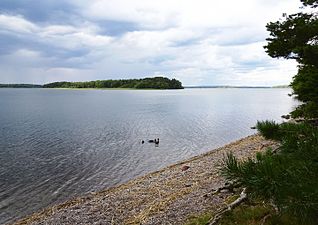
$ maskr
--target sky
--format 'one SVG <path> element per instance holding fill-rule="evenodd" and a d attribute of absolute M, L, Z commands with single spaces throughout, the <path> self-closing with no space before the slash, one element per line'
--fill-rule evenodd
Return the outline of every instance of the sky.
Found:
<path fill-rule="evenodd" d="M 230 0 L 224 1 L 208 0 L 90 0 L 0 0 L 0 83 L 29 83 L 40 84 L 57 81 L 85 81 L 103 79 L 122 79 L 164 76 L 180 80 L 184 86 L 209 85 L 233 85 L 268 86 L 289 84 L 297 69 L 296 61 L 270 58 L 263 48 L 269 35 L 265 27 L 267 23 L 279 20 L 283 13 L 296 13 L 301 5 L 299 0 Z"/>

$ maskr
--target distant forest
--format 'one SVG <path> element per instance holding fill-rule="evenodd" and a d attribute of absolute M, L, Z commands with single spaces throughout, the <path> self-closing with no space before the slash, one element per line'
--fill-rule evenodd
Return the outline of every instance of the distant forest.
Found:
<path fill-rule="evenodd" d="M 42 85 L 28 84 L 0 84 L 0 88 L 42 88 Z"/>
<path fill-rule="evenodd" d="M 182 83 L 175 79 L 171 79 L 163 77 L 153 77 L 155 78 L 132 79 L 110 80 L 100 80 L 84 82 L 58 82 L 50 83 L 43 85 L 43 88 L 122 88 L 145 89 L 183 89 Z"/>

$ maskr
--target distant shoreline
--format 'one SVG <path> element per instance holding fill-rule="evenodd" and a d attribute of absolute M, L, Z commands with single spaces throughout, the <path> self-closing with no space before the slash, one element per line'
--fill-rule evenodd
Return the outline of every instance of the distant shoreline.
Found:
<path fill-rule="evenodd" d="M 216 88 L 290 88 L 289 85 L 285 85 L 269 86 L 236 86 L 222 85 L 219 85 L 215 86 L 186 86 L 183 88 L 188 89 L 195 89 L 199 88 L 203 89 Z"/>
<path fill-rule="evenodd" d="M 43 88 L 43 85 L 33 84 L 0 84 L 0 88 Z"/>

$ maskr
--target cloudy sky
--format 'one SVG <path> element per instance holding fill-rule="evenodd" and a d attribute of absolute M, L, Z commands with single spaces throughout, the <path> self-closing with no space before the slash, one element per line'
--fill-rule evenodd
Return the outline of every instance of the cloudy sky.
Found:
<path fill-rule="evenodd" d="M 292 13 L 299 11 L 299 0 L 229 0 L 225 1 L 209 0 L 66 0 L 0 0 L 0 83 L 44 83 L 56 81 L 83 81 L 101 79 L 137 78 L 162 75 L 179 79 L 185 85 L 271 85 L 288 84 L 296 71 L 296 63 L 291 61 L 272 59 L 265 53 L 263 47 L 268 36 L 265 26 L 267 22 L 279 20 L 283 12 Z"/>

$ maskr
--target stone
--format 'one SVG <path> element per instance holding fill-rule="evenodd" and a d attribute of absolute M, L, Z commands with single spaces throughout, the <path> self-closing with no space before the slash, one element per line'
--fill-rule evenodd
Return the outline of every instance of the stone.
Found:
<path fill-rule="evenodd" d="M 184 165 L 181 169 L 181 171 L 185 171 L 189 169 L 190 167 L 191 166 Z"/>

